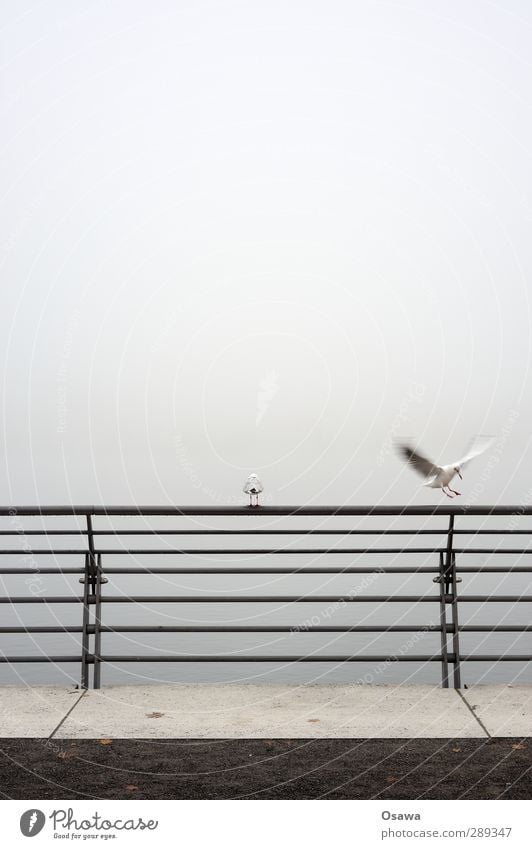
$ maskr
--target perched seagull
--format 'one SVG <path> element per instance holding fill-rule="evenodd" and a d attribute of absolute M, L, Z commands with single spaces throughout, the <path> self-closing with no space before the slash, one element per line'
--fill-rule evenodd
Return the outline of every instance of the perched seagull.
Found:
<path fill-rule="evenodd" d="M 488 437 L 479 437 L 474 439 L 468 452 L 463 458 L 453 463 L 442 466 L 435 464 L 409 445 L 404 443 L 398 445 L 398 449 L 403 458 L 419 473 L 425 477 L 424 486 L 432 488 L 440 488 L 450 498 L 462 494 L 448 486 L 456 474 L 462 479 L 462 470 L 468 463 L 488 449 L 495 439 Z"/>
<path fill-rule="evenodd" d="M 244 485 L 243 492 L 249 495 L 250 501 L 249 506 L 259 507 L 259 495 L 263 490 L 263 486 L 257 475 L 253 473 L 249 476 Z M 253 496 L 256 496 L 256 503 L 253 505 Z"/>

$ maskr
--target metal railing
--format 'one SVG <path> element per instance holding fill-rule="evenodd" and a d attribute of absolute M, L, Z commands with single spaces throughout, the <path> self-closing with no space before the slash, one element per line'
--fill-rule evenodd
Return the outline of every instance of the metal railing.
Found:
<path fill-rule="evenodd" d="M 1 549 L 0 575 L 79 575 L 83 589 L 80 595 L 2 595 L 0 602 L 7 605 L 76 603 L 81 607 L 81 625 L 0 626 L 0 635 L 70 633 L 82 635 L 80 655 L 0 655 L 1 663 L 80 663 L 80 686 L 88 688 L 92 666 L 94 688 L 100 688 L 102 664 L 140 662 L 239 662 L 328 662 L 407 662 L 440 664 L 442 687 L 461 687 L 461 665 L 466 662 L 532 661 L 531 654 L 463 654 L 459 641 L 462 633 L 532 632 L 532 624 L 460 625 L 459 606 L 465 604 L 532 602 L 532 595 L 459 594 L 460 573 L 532 573 L 532 565 L 520 559 L 532 553 L 532 548 L 456 546 L 456 538 L 463 535 L 473 540 L 488 535 L 507 536 L 532 534 L 532 530 L 516 528 L 522 516 L 532 516 L 531 507 L 463 507 L 452 505 L 437 507 L 314 507 L 96 507 L 90 506 L 2 507 L 0 514 L 10 525 L 0 529 L 0 536 L 23 538 L 23 547 Z M 436 654 L 325 654 L 318 652 L 298 655 L 182 654 L 117 655 L 102 651 L 102 636 L 111 633 L 275 633 L 292 632 L 382 633 L 414 632 L 441 633 L 440 651 Z M 375 625 L 360 624 L 260 625 L 213 624 L 158 625 L 106 624 L 103 613 L 106 604 L 171 603 L 199 603 L 235 604 L 276 603 L 367 603 L 375 605 L 433 603 L 439 607 L 439 623 Z M 121 576 L 136 575 L 309 575 L 372 574 L 419 574 L 433 577 L 437 590 L 420 595 L 404 594 L 371 595 L 365 593 L 322 595 L 313 594 L 273 595 L 216 594 L 114 595 L 108 590 Z M 168 537 L 178 535 L 206 539 L 216 536 L 288 537 L 288 545 L 273 547 L 132 547 L 119 544 L 124 537 Z M 198 555 L 269 557 L 299 555 L 309 558 L 326 555 L 332 565 L 275 566 L 186 566 L 180 562 Z M 146 520 L 161 517 L 215 519 L 238 517 L 246 525 L 228 528 L 218 521 L 214 527 L 116 527 L 118 517 L 135 517 Z M 297 517 L 352 518 L 394 517 L 392 525 L 381 522 L 382 527 L 290 527 Z M 112 559 L 117 555 L 129 555 L 142 559 L 149 555 L 164 555 L 173 558 L 169 566 L 115 566 Z M 439 545 L 387 547 L 373 542 L 387 536 L 441 537 Z M 47 517 L 76 517 L 76 528 L 24 528 L 25 518 L 39 519 L 46 525 Z M 511 517 L 511 527 L 460 527 L 460 518 L 469 517 Z M 292 547 L 291 537 L 336 537 L 328 547 Z M 433 566 L 395 565 L 402 554 L 434 556 Z M 468 555 L 504 555 L 504 565 L 467 565 Z M 80 560 L 78 565 L 37 566 L 35 558 L 42 555 Z M 445 522 L 435 527 L 396 527 L 408 516 Z M 373 539 L 371 546 L 347 547 L 335 540 L 359 535 Z M 334 565 L 335 555 L 364 556 L 364 565 Z M 78 535 L 84 544 L 75 548 L 63 548 L 53 540 Z M 372 555 L 394 555 L 394 565 L 374 566 Z M 3 565 L 6 557 L 22 556 L 29 566 Z M 32 547 L 30 537 L 44 537 L 49 543 L 48 548 Z M 249 527 L 250 519 L 273 519 L 267 526 Z M 117 541 L 112 549 L 98 543 L 101 538 L 111 536 Z M 290 523 L 289 528 L 274 526 L 279 517 Z M 104 527 L 97 525 L 101 517 L 114 524 Z"/>

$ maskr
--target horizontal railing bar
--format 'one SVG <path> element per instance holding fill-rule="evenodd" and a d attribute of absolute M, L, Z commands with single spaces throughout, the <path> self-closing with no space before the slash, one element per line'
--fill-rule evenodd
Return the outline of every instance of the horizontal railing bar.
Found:
<path fill-rule="evenodd" d="M 203 596 L 198 594 L 193 596 L 187 595 L 175 596 L 105 596 L 101 598 L 102 603 L 166 602 L 179 603 L 273 603 L 281 602 L 286 603 L 292 602 L 297 603 L 305 602 L 309 603 L 348 602 L 371 602 L 375 603 L 394 602 L 439 602 L 439 596 L 434 595 L 420 596 L 409 595 L 399 596 L 356 596 L 340 595 L 306 596 L 302 595 L 288 596 L 281 595 L 275 596 L 241 596 L 235 595 L 229 596 L 215 595 Z"/>
<path fill-rule="evenodd" d="M 532 632 L 532 625 L 460 625 L 460 632 L 470 632 L 475 633 L 486 632 Z M 452 630 L 453 626 L 451 625 L 447 625 L 447 631 Z"/>
<path fill-rule="evenodd" d="M 216 632 L 247 632 L 251 633 L 284 632 L 302 633 L 315 632 L 394 633 L 413 632 L 440 633 L 442 628 L 438 625 L 398 625 L 388 626 L 366 625 L 362 626 L 320 625 L 315 626 L 283 625 L 247 626 L 235 626 L 230 624 L 217 626 L 120 626 L 101 626 L 100 630 L 111 632 L 160 632 L 164 633 L 181 632 L 201 633 Z M 489 632 L 532 632 L 532 625 L 467 625 L 459 627 L 461 632 L 472 632 L 476 633 Z M 454 626 L 449 622 L 446 629 L 448 633 L 454 633 Z"/>
<path fill-rule="evenodd" d="M 223 596 L 204 596 L 200 595 L 190 596 L 102 596 L 101 603 L 131 603 L 144 602 L 167 603 L 256 603 L 265 602 L 269 603 L 282 602 L 335 602 L 339 601 L 352 602 L 364 601 L 375 602 L 402 602 L 439 601 L 439 596 L 360 596 L 356 597 L 348 596 Z M 0 597 L 0 603 L 22 604 L 27 603 L 79 603 L 83 601 L 83 597 L 73 596 L 50 596 L 46 597 L 36 596 Z M 94 603 L 94 596 L 89 596 L 89 603 Z"/>
<path fill-rule="evenodd" d="M 414 595 L 386 596 L 361 595 L 357 596 L 340 595 L 314 596 L 243 596 L 203 596 L 199 594 L 192 596 L 167 596 L 163 595 L 123 596 L 102 596 L 101 603 L 135 603 L 140 602 L 169 603 L 287 603 L 321 603 L 336 602 L 407 603 L 437 602 L 441 599 L 435 595 L 416 596 Z M 5 596 L 0 598 L 0 603 L 16 604 L 37 603 L 79 603 L 83 601 L 83 597 L 73 596 Z M 504 602 L 532 602 L 532 595 L 503 595 L 495 596 L 465 595 L 458 598 L 458 602 L 479 602 L 483 603 Z M 94 603 L 94 597 L 89 595 L 89 604 Z M 451 595 L 445 597 L 446 603 L 450 603 Z"/>
<path fill-rule="evenodd" d="M 333 568 L 319 567 L 236 567 L 232 568 L 220 567 L 205 568 L 197 567 L 105 567 L 105 575 L 148 575 L 159 574 L 177 575 L 181 574 L 208 575 L 220 575 L 289 574 L 293 575 L 308 574 L 329 574 L 333 575 L 352 574 L 434 574 L 440 571 L 435 567 L 337 567 Z M 1 567 L 0 574 L 6 575 L 41 574 L 83 574 L 84 570 L 80 567 L 36 567 L 32 568 L 16 567 Z M 487 573 L 507 574 L 518 573 L 532 573 L 532 566 L 457 566 L 457 572 L 470 574 Z"/>
<path fill-rule="evenodd" d="M 255 548 L 237 549 L 204 548 L 192 549 L 128 549 L 104 549 L 96 548 L 96 553 L 103 555 L 125 555 L 129 556 L 148 555 L 186 555 L 190 556 L 199 555 L 296 555 L 339 554 L 351 555 L 370 554 L 437 554 L 446 550 L 441 547 L 422 547 L 390 548 L 374 547 L 372 548 L 294 548 L 259 549 Z M 86 549 L 64 549 L 51 548 L 47 549 L 0 549 L 0 556 L 14 556 L 31 554 L 36 555 L 86 555 Z M 517 555 L 532 554 L 532 548 L 491 548 L 453 548 L 454 554 L 475 554 L 496 555 L 510 554 Z"/>
<path fill-rule="evenodd" d="M 326 574 L 336 575 L 349 574 L 414 574 L 418 573 L 433 574 L 440 572 L 437 568 L 429 567 L 343 567 L 332 568 L 318 567 L 280 567 L 276 568 L 258 567 L 254 568 L 238 567 L 231 568 L 171 567 L 134 567 L 130 568 L 112 567 L 105 567 L 105 575 L 118 574 L 128 575 L 133 574 L 158 574 L 225 575 L 277 575 Z"/>
<path fill-rule="evenodd" d="M 275 625 L 237 626 L 229 624 L 227 625 L 147 626 L 137 626 L 133 625 L 123 626 L 101 626 L 99 630 L 111 633 L 216 633 L 292 633 L 300 634 L 309 632 L 340 633 L 363 633 L 416 632 L 421 630 L 428 633 L 440 632 L 440 626 L 389 626 L 314 625 L 310 626 L 302 625 Z"/>
<path fill-rule="evenodd" d="M 97 549 L 103 555 L 115 555 L 119 554 L 134 555 L 158 555 L 173 554 L 196 555 L 270 555 L 297 554 L 304 555 L 329 554 L 437 554 L 446 550 L 442 547 L 415 547 L 399 548 L 368 547 L 364 548 L 309 548 L 241 549 Z M 532 548 L 453 548 L 454 554 L 510 554 L 519 555 L 532 553 Z"/>
<path fill-rule="evenodd" d="M 447 534 L 447 528 L 433 529 L 386 529 L 382 528 L 332 529 L 277 529 L 273 528 L 265 529 L 161 529 L 98 529 L 93 531 L 94 536 L 178 536 L 235 536 L 239 535 L 248 536 L 252 535 L 291 536 L 319 535 L 342 536 L 356 535 L 361 536 L 419 536 L 423 535 L 430 536 Z M 70 530 L 60 529 L 36 529 L 0 530 L 0 536 L 14 537 L 19 536 L 66 536 L 87 535 L 86 529 L 74 528 Z M 532 529 L 455 529 L 455 535 L 532 535 Z"/>
<path fill-rule="evenodd" d="M 390 535 L 394 536 L 405 535 L 417 536 L 424 535 L 443 535 L 448 533 L 448 528 L 432 529 L 359 529 L 276 529 L 207 529 L 203 530 L 191 529 L 163 529 L 131 530 L 125 529 L 95 530 L 93 535 L 108 536 L 121 536 L 136 535 L 143 536 L 156 535 L 209 536 L 242 535 L 270 535 L 277 536 L 288 535 L 293 536 L 318 535 L 347 536 L 352 535 L 369 536 Z M 532 529 L 458 529 L 453 533 L 463 535 L 506 535 L 517 534 L 532 535 Z M 50 535 L 56 533 L 51 530 Z"/>
<path fill-rule="evenodd" d="M 322 626 L 286 625 L 240 626 L 230 624 L 226 625 L 195 625 L 173 626 L 147 625 L 100 625 L 98 630 L 108 633 L 257 633 L 270 633 L 345 632 L 376 633 L 399 632 L 416 632 L 421 630 L 428 633 L 440 632 L 440 626 L 356 626 L 326 625 Z M 21 626 L 2 626 L 0 630 L 0 634 L 49 633 L 77 633 L 82 632 L 82 626 L 30 626 L 26 628 Z M 88 633 L 94 633 L 96 627 L 92 624 L 88 626 Z"/>
<path fill-rule="evenodd" d="M 317 632 L 332 633 L 402 633 L 406 632 L 441 633 L 441 627 L 434 625 L 401 625 L 397 626 L 377 625 L 354 626 L 348 625 L 277 625 L 243 626 L 229 624 L 227 625 L 196 625 L 174 626 L 146 625 L 100 625 L 100 631 L 108 633 L 249 633 L 294 633 L 301 634 Z M 0 626 L 0 634 L 65 633 L 81 633 L 83 629 L 79 626 L 19 626 Z M 467 625 L 459 627 L 461 632 L 482 633 L 525 633 L 532 632 L 532 625 Z M 450 622 L 447 626 L 447 633 L 454 633 L 454 627 Z M 90 625 L 88 629 L 89 633 L 94 633 L 95 625 Z"/>
<path fill-rule="evenodd" d="M 527 573 L 532 572 L 532 566 L 461 566 L 457 563 L 456 568 L 457 573 L 467 573 L 471 574 L 478 573 L 500 573 L 504 574 L 519 573 Z"/>
<path fill-rule="evenodd" d="M 521 535 L 528 535 L 532 534 L 532 529 L 487 529 L 481 528 L 479 529 L 454 529 L 453 531 L 454 535 Z M 430 531 L 426 532 L 430 534 Z"/>
<path fill-rule="evenodd" d="M 286 655 L 247 656 L 229 655 L 139 655 L 135 656 L 125 655 L 100 655 L 99 659 L 103 662 L 232 662 L 238 663 L 251 662 L 325 662 L 329 663 L 352 662 L 413 662 L 417 663 L 430 662 L 441 662 L 441 655 L 360 655 Z M 460 655 L 458 660 L 466 662 L 532 662 L 532 655 L 508 655 Z M 451 653 L 447 653 L 448 662 L 455 662 L 456 656 Z M 94 662 L 91 656 L 89 662 Z"/>
<path fill-rule="evenodd" d="M 273 528 L 263 529 L 251 529 L 246 529 L 162 529 L 132 530 L 124 529 L 100 530 L 94 531 L 95 535 L 107 536 L 112 535 L 120 536 L 135 535 L 145 536 L 154 535 L 211 536 L 240 535 L 248 536 L 253 535 L 271 535 L 275 536 L 314 535 L 366 535 L 370 536 L 379 535 L 433 535 L 444 534 L 448 531 L 444 528 L 434 530 L 422 529 L 418 530 L 414 529 L 309 529 L 277 529 Z"/>
<path fill-rule="evenodd" d="M 409 602 L 413 603 L 424 602 L 439 602 L 440 597 L 435 595 L 418 596 L 414 595 L 391 596 L 363 595 L 356 596 L 342 595 L 307 596 L 211 596 L 196 595 L 195 596 L 102 596 L 102 602 L 110 603 L 131 602 L 163 602 L 186 603 L 247 602 L 251 603 L 266 602 L 270 603 L 279 602 L 301 602 L 314 603 L 342 601 L 349 602 L 370 602 L 374 603 L 395 602 Z M 459 597 L 459 602 L 532 602 L 532 595 L 528 596 L 507 595 L 494 596 L 468 595 Z M 448 604 L 451 599 L 450 595 L 445 597 Z"/>
<path fill-rule="evenodd" d="M 436 574 L 440 569 L 433 567 L 339 567 L 334 568 L 320 567 L 236 567 L 232 568 L 218 567 L 207 568 L 197 567 L 105 567 L 105 575 L 178 575 L 182 574 L 201 575 L 275 575 L 328 574 L 332 575 L 353 574 Z M 0 575 L 53 574 L 61 575 L 66 574 L 84 574 L 82 567 L 37 567 L 33 568 L 1 567 Z M 495 574 L 532 573 L 532 566 L 469 566 L 457 566 L 457 573 L 482 574 L 491 573 Z"/>
<path fill-rule="evenodd" d="M 278 663 L 311 662 L 337 663 L 350 662 L 372 663 L 377 662 L 410 662 L 414 663 L 441 662 L 441 655 L 406 655 L 396 656 L 383 654 L 383 655 L 315 655 L 310 656 L 288 655 L 259 655 L 255 656 L 223 655 L 99 655 L 100 662 L 126 663 L 179 662 L 189 663 L 212 662 L 254 663 L 273 662 Z M 0 663 L 80 663 L 81 656 L 74 655 L 34 656 L 0 656 Z M 460 655 L 459 660 L 465 662 L 532 662 L 532 655 Z M 94 655 L 89 655 L 86 660 L 90 664 L 94 664 Z M 448 653 L 448 662 L 455 662 L 455 656 Z"/>
<path fill-rule="evenodd" d="M 440 633 L 442 628 L 438 625 L 365 625 L 361 626 L 341 625 L 314 625 L 310 626 L 288 625 L 237 626 L 230 625 L 182 626 L 137 626 L 133 625 L 123 626 L 99 626 L 102 631 L 119 633 L 123 632 L 184 633 L 206 633 L 211 632 L 222 633 L 226 632 L 251 633 L 286 632 L 301 633 L 312 632 L 395 633 L 413 632 Z M 532 632 L 532 625 L 468 625 L 459 627 L 461 632 Z M 446 629 L 448 633 L 454 633 L 454 626 L 449 622 Z"/>
<path fill-rule="evenodd" d="M 396 662 L 406 661 L 415 662 L 441 662 L 441 655 L 430 655 L 394 656 L 383 654 L 381 655 L 314 655 L 259 655 L 255 656 L 223 655 L 99 655 L 100 662 L 140 662 L 144 663 L 159 662 L 228 662 L 239 663 L 262 662 L 324 662 L 328 663 L 349 662 L 379 662 L 383 661 Z M 89 656 L 89 662 L 94 662 L 94 656 Z M 449 654 L 448 659 L 452 661 L 453 655 Z"/>
<path fill-rule="evenodd" d="M 460 655 L 459 659 L 466 662 L 470 661 L 483 662 L 505 662 L 509 661 L 514 662 L 528 662 L 532 661 L 532 655 L 510 655 Z"/>
<path fill-rule="evenodd" d="M 105 574 L 199 574 L 243 574 L 247 575 L 260 574 L 330 574 L 334 575 L 349 574 L 432 574 L 441 571 L 436 567 L 406 567 L 402 566 L 380 567 L 338 567 L 334 568 L 318 567 L 306 567 L 241 567 L 229 568 L 161 567 L 105 567 Z M 474 574 L 479 573 L 532 573 L 532 566 L 497 566 L 493 567 L 457 566 L 457 572 Z"/>
<path fill-rule="evenodd" d="M 20 626 L 4 626 L 0 627 L 0 634 L 49 633 L 81 633 L 83 630 L 81 626 L 41 626 L 37 625 L 28 627 Z"/>
<path fill-rule="evenodd" d="M 296 505 L 251 507 L 247 506 L 173 506 L 167 505 L 149 506 L 58 505 L 54 506 L 22 505 L 0 506 L 0 516 L 70 516 L 74 515 L 113 516 L 299 516 L 465 516 L 511 515 L 524 516 L 532 515 L 532 506 L 528 505 L 444 505 L 431 506 L 427 505 L 412 505 L 326 506 Z"/>
<path fill-rule="evenodd" d="M 208 529 L 204 530 L 190 529 L 163 529 L 133 530 L 123 529 L 99 530 L 93 531 L 94 535 L 110 536 L 145 535 L 181 535 L 185 536 L 264 535 L 302 535 L 347 535 L 375 536 L 382 535 L 410 535 L 414 536 L 447 534 L 448 528 L 432 529 L 359 529 L 303 529 Z M 513 530 L 493 529 L 457 529 L 454 534 L 469 535 L 499 535 L 522 534 L 532 535 L 532 529 L 517 529 Z M 51 535 L 55 534 L 52 530 Z"/>
<path fill-rule="evenodd" d="M 93 536 L 176 536 L 227 536 L 242 535 L 247 536 L 254 535 L 293 536 L 318 535 L 347 536 L 351 535 L 368 536 L 397 536 L 406 535 L 415 536 L 426 535 L 430 536 L 447 534 L 447 528 L 433 529 L 386 529 L 382 528 L 332 529 L 220 529 L 130 529 L 98 529 L 93 531 Z M 74 528 L 70 530 L 60 529 L 36 529 L 0 530 L 0 536 L 14 537 L 19 536 L 64 536 L 87 535 L 87 530 L 79 528 Z M 480 535 L 532 535 L 532 529 L 485 529 L 456 529 L 455 534 L 475 536 Z"/>
<path fill-rule="evenodd" d="M 62 568 L 56 567 L 28 568 L 7 567 L 3 568 L 0 568 L 0 574 L 8 575 L 27 574 L 83 574 L 84 569 L 80 567 L 66 567 Z"/>
<path fill-rule="evenodd" d="M 30 554 L 35 555 L 85 555 L 88 551 L 85 549 L 57 549 L 53 548 L 45 549 L 36 549 L 33 548 L 29 549 L 4 549 L 0 550 L 0 555 L 4 556 L 13 555 L 26 555 Z"/>
<path fill-rule="evenodd" d="M 441 655 L 359 655 L 284 655 L 259 655 L 255 656 L 221 655 L 169 655 L 165 656 L 157 655 L 99 655 L 100 662 L 231 662 L 238 663 L 261 662 L 323 662 L 330 663 L 353 662 L 414 662 L 418 663 L 427 662 L 441 662 Z M 508 661 L 515 662 L 532 662 L 532 655 L 459 655 L 459 661 L 488 662 Z M 455 655 L 450 653 L 447 656 L 449 662 L 455 662 Z M 94 662 L 94 656 L 89 656 L 89 662 Z"/>
<path fill-rule="evenodd" d="M 491 555 L 496 554 L 532 554 L 532 548 L 519 549 L 515 548 L 494 548 L 490 549 L 484 548 L 453 548 L 454 554 L 487 554 Z"/>
<path fill-rule="evenodd" d="M 423 548 L 310 548 L 242 549 L 156 549 L 96 549 L 103 555 L 165 555 L 169 554 L 176 555 L 268 555 L 279 554 L 283 555 L 300 554 L 308 555 L 323 554 L 413 554 L 422 553 L 426 554 L 437 553 L 444 550 L 443 548 L 425 547 Z"/>
<path fill-rule="evenodd" d="M 248 568 L 202 568 L 186 567 L 182 568 L 148 567 L 138 567 L 128 570 L 127 574 L 190 574 L 227 575 L 282 574 L 298 575 L 303 574 L 329 574 L 333 575 L 352 574 L 393 574 L 438 573 L 439 569 L 431 567 L 384 567 L 380 568 L 360 567 L 329 568 L 321 567 L 308 567 L 292 568 L 288 567 L 268 568 L 264 567 Z M 119 567 L 105 569 L 105 574 L 122 574 L 123 570 Z"/>
<path fill-rule="evenodd" d="M 83 598 L 76 596 L 49 596 L 45 597 L 41 596 L 10 596 L 8 597 L 0 597 L 0 603 L 16 604 L 37 603 L 48 603 L 52 604 L 59 603 L 78 603 L 83 602 Z"/>
<path fill-rule="evenodd" d="M 42 663 L 46 662 L 59 663 L 68 663 L 66 662 L 79 663 L 81 660 L 81 655 L 77 656 L 66 655 L 50 656 L 44 656 L 40 655 L 34 656 L 10 656 L 0 655 L 0 663 Z"/>
<path fill-rule="evenodd" d="M 84 535 L 88 532 L 83 529 L 62 530 L 44 529 L 20 529 L 18 530 L 0 530 L 0 536 L 33 536 L 35 535 L 54 536 L 67 535 L 65 536 Z"/>

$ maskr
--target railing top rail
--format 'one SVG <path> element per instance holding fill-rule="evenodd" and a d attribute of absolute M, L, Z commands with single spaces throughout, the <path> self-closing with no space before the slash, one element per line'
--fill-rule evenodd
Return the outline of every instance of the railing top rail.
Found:
<path fill-rule="evenodd" d="M 38 505 L 32 506 L 24 505 L 0 506 L 0 516 L 194 516 L 443 516 L 473 516 L 532 515 L 532 505 L 463 505 L 368 505 L 345 505 L 329 506 L 325 505 L 267 506 L 253 507 L 237 505 L 209 506 L 175 505 L 149 506 L 131 505 L 126 506 L 110 505 Z"/>

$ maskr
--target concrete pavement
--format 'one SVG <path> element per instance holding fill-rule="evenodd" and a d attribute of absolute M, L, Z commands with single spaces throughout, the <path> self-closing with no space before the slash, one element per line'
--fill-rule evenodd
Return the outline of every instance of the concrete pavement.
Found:
<path fill-rule="evenodd" d="M 0 687 L 0 738 L 91 739 L 98 738 L 161 739 L 202 739 L 434 738 L 532 737 L 532 687 L 476 686 L 460 691 L 424 685 L 373 686 L 369 685 L 284 685 L 171 684 L 154 686 L 112 686 L 99 691 L 54 687 Z"/>

